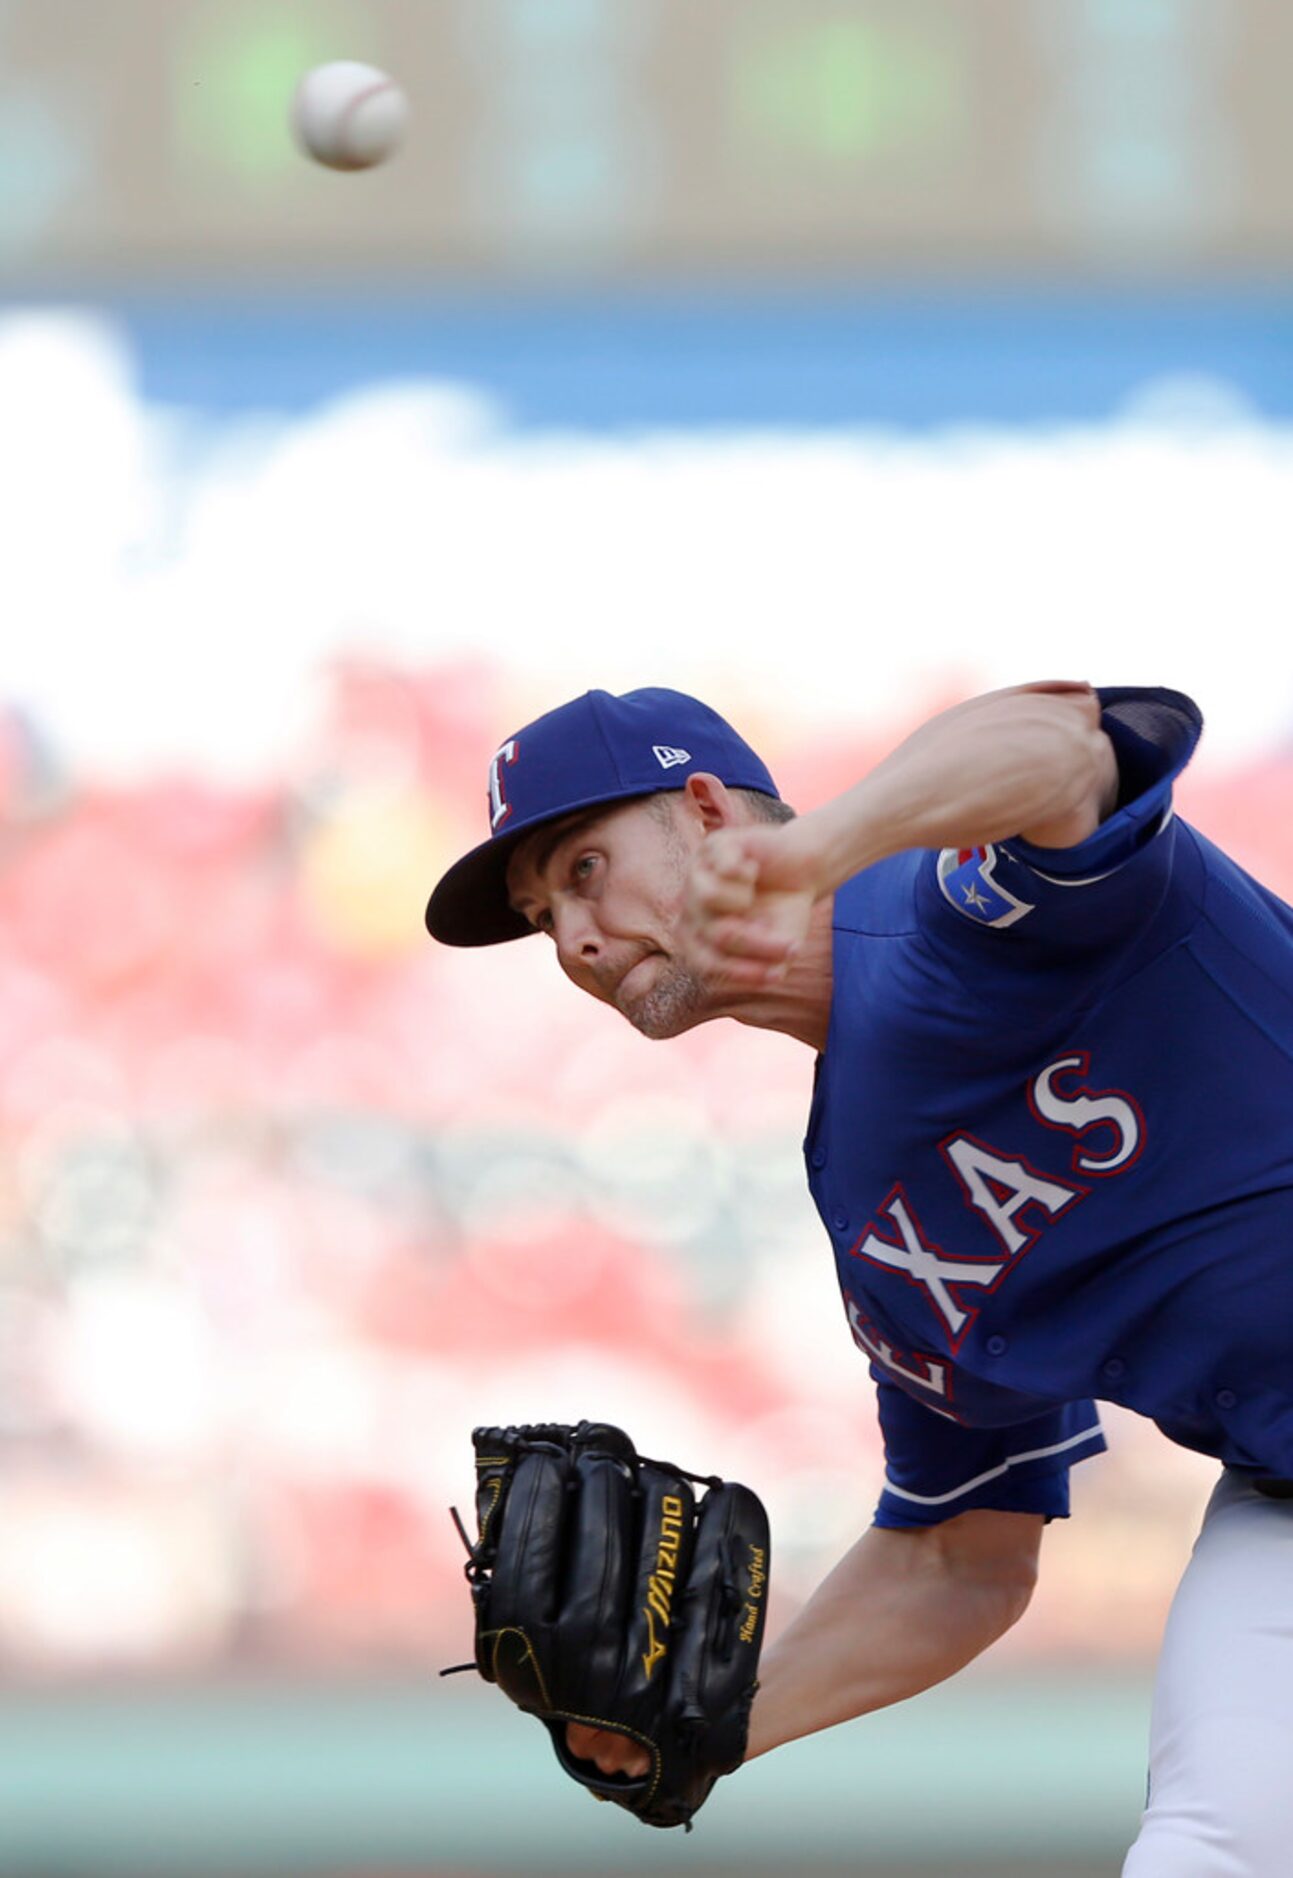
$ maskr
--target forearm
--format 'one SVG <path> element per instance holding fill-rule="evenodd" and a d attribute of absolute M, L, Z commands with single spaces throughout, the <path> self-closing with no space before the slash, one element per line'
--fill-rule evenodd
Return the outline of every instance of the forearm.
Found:
<path fill-rule="evenodd" d="M 820 896 L 830 892 L 857 872 L 887 855 L 913 848 L 973 847 L 1021 834 L 1045 846 L 1070 846 L 1088 836 L 1115 804 L 1117 789 L 1116 759 L 1100 724 L 1098 701 L 1085 686 L 1038 686 L 990 694 L 941 715 L 920 728 L 854 788 L 787 828 L 787 839 L 802 846 Z"/>
<path fill-rule="evenodd" d="M 1027 1516 L 984 1514 L 948 1523 L 956 1531 L 901 1532 L 872 1528 L 858 1541 L 764 1656 L 753 1712 L 747 1760 L 796 1738 L 897 1702 L 952 1675 L 994 1642 L 1022 1614 L 1031 1592 L 1041 1522 Z"/>

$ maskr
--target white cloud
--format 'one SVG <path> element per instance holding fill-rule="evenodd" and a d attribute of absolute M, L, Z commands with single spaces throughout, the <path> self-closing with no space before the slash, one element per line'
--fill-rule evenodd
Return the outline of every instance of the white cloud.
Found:
<path fill-rule="evenodd" d="M 1123 423 L 1065 431 L 520 434 L 474 389 L 429 383 L 379 384 L 300 417 L 203 420 L 144 404 L 123 337 L 104 319 L 52 310 L 0 319 L 0 511 L 6 516 L 0 582 L 4 694 L 33 713 L 78 765 L 122 776 L 176 763 L 247 775 L 288 760 L 314 696 L 313 676 L 337 652 L 366 652 L 420 667 L 467 652 L 498 659 L 544 703 L 591 684 L 670 683 L 760 701 L 765 709 L 866 727 L 909 712 L 932 692 L 1052 675 L 1174 684 L 1200 697 L 1214 761 L 1274 742 L 1293 720 L 1287 515 L 1293 510 L 1293 436 L 1253 420 L 1229 386 L 1196 382 L 1145 387 Z"/>

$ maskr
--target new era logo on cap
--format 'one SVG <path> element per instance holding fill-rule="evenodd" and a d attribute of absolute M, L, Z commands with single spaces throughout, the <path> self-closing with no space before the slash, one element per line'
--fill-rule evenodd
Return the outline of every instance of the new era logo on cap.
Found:
<path fill-rule="evenodd" d="M 652 746 L 653 754 L 663 770 L 691 762 L 691 755 L 687 750 L 664 745 L 657 744 Z"/>

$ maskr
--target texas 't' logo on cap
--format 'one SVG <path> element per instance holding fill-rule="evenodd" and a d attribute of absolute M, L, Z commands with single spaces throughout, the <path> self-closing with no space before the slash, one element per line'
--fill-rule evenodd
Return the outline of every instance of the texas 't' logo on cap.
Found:
<path fill-rule="evenodd" d="M 496 833 L 511 812 L 512 805 L 506 799 L 503 776 L 503 766 L 515 762 L 518 750 L 518 739 L 512 737 L 491 758 L 489 769 L 489 793 L 491 833 Z"/>

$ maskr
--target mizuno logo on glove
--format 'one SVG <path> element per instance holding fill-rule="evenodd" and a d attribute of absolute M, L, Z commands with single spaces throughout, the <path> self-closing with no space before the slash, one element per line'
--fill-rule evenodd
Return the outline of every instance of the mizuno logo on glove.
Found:
<path fill-rule="evenodd" d="M 664 1496 L 662 1501 L 656 1567 L 648 1582 L 647 1600 L 643 1612 L 647 1626 L 648 1646 L 642 1657 L 644 1674 L 649 1680 L 656 1665 L 667 1653 L 672 1601 L 685 1508 L 681 1500 L 674 1496 Z M 663 1630 L 657 1629 L 657 1618 Z"/>

